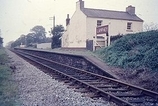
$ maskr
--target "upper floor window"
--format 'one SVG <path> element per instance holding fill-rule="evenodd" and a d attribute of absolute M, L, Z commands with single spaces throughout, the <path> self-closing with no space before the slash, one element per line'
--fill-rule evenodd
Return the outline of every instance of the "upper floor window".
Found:
<path fill-rule="evenodd" d="M 97 20 L 97 26 L 101 26 L 102 24 L 102 20 Z"/>
<path fill-rule="evenodd" d="M 131 22 L 127 22 L 127 30 L 132 30 L 132 23 Z"/>

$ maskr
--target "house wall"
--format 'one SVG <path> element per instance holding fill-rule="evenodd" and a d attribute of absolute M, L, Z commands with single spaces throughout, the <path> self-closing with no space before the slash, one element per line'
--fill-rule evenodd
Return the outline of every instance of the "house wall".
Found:
<path fill-rule="evenodd" d="M 26 46 L 27 45 L 22 45 L 21 43 L 20 48 L 25 48 Z"/>
<path fill-rule="evenodd" d="M 68 25 L 66 30 L 62 37 L 62 47 L 67 47 L 74 48 L 78 47 L 79 48 L 85 48 L 86 46 L 86 38 L 87 40 L 86 33 L 86 17 L 84 13 L 80 10 L 80 5 L 78 1 L 77 4 L 78 2 L 76 10 L 71 19 L 69 25 Z"/>
<path fill-rule="evenodd" d="M 110 36 L 114 36 L 120 34 L 124 34 L 140 32 L 143 30 L 142 25 L 143 27 L 143 22 L 134 21 L 122 20 L 113 19 L 95 18 L 91 18 L 86 16 L 81 10 L 84 9 L 84 1 L 80 0 L 77 2 L 76 3 L 76 10 L 74 14 L 70 20 L 69 25 L 68 25 L 66 30 L 62 37 L 62 47 L 77 48 L 86 48 L 86 40 L 92 40 L 97 41 L 96 37 L 95 39 L 96 34 L 97 20 L 102 20 L 102 26 L 107 25 L 109 25 L 109 30 L 108 32 Z M 127 30 L 127 22 L 131 22 L 132 24 L 132 30 Z M 109 45 L 111 43 L 106 44 L 107 42 L 107 38 L 105 34 L 105 45 Z M 134 8 L 132 7 L 131 7 L 127 9 Z M 133 10 L 132 11 L 133 13 Z M 108 40 L 109 42 L 109 39 Z"/>
<path fill-rule="evenodd" d="M 69 45 L 69 35 L 68 37 L 69 33 L 69 24 L 66 28 L 66 29 L 63 35 L 62 34 L 61 47 L 68 47 Z"/>
<path fill-rule="evenodd" d="M 143 29 L 143 22 L 133 21 L 123 20 L 107 19 L 97 18 L 93 18 L 87 17 L 86 25 L 88 26 L 86 26 L 87 32 L 87 39 L 92 40 L 94 35 L 95 37 L 96 35 L 96 30 L 97 24 L 97 20 L 101 20 L 103 21 L 102 23 L 103 27 L 105 25 L 109 25 L 109 34 L 110 36 L 114 36 L 119 34 L 123 34 L 134 33 L 141 32 Z M 132 30 L 127 30 L 127 22 L 132 22 Z"/>

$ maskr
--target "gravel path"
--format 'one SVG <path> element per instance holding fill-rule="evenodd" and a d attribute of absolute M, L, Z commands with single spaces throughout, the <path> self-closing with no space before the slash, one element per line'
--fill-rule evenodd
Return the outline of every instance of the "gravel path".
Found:
<path fill-rule="evenodd" d="M 12 63 L 11 64 L 16 66 L 16 69 L 14 73 L 13 72 L 13 77 L 17 83 L 18 85 L 18 99 L 17 101 L 19 105 L 17 106 L 113 106 L 110 104 L 100 99 L 101 100 L 94 100 L 88 97 L 82 97 L 82 94 L 78 92 L 74 92 L 74 90 L 73 89 L 69 89 L 67 88 L 68 86 L 63 83 L 53 79 L 48 75 L 44 73 L 35 67 L 18 56 L 10 51 L 6 50 L 8 54 L 11 59 Z"/>

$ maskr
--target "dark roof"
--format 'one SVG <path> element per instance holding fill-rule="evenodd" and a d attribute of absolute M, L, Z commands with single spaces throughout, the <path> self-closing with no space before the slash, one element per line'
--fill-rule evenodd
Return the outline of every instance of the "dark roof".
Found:
<path fill-rule="evenodd" d="M 105 10 L 99 9 L 95 9 L 83 8 L 82 11 L 87 17 L 98 18 L 102 18 L 115 19 L 126 20 L 139 21 L 143 22 L 143 20 L 139 18 L 139 17 L 135 15 L 131 15 L 127 12 L 119 11 Z"/>

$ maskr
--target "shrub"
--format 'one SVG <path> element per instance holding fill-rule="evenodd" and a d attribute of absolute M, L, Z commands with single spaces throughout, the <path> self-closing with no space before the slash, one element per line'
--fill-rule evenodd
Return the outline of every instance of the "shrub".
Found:
<path fill-rule="evenodd" d="M 97 54 L 106 62 L 111 65 L 117 66 L 125 68 L 134 68 L 136 69 L 141 67 L 142 68 L 149 68 L 147 69 L 158 71 L 158 31 L 154 30 L 156 31 L 150 31 L 133 34 L 129 34 L 125 36 L 124 36 L 117 40 L 107 48 L 103 48 L 95 52 Z"/>

